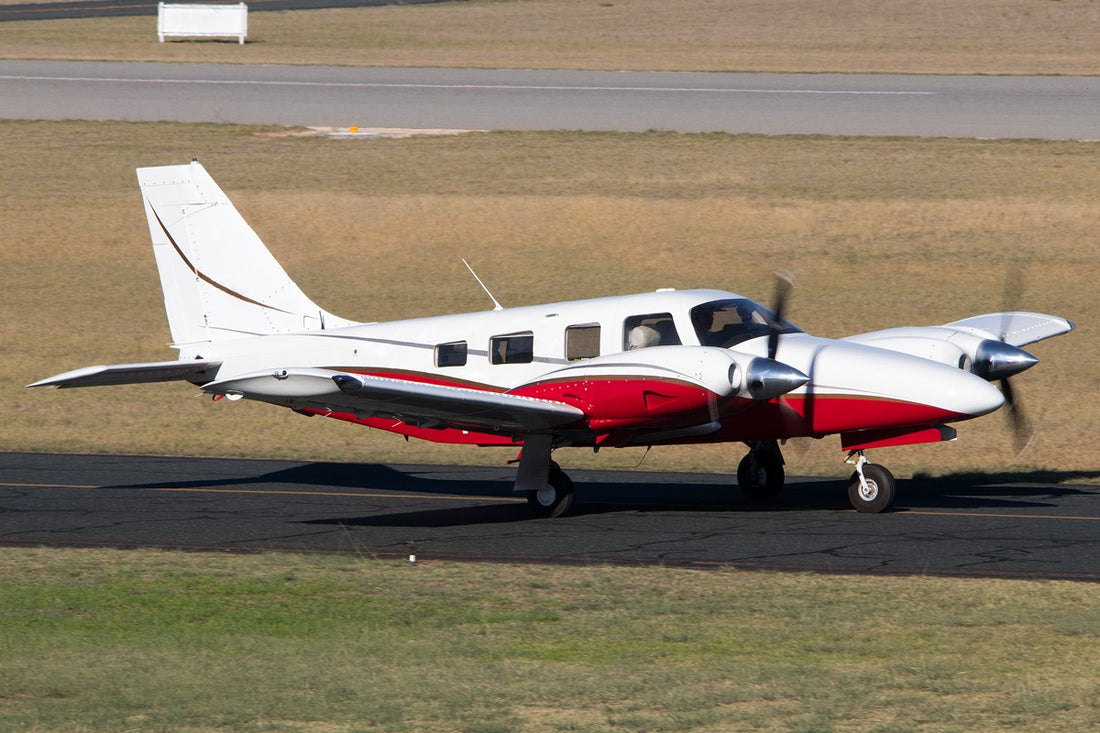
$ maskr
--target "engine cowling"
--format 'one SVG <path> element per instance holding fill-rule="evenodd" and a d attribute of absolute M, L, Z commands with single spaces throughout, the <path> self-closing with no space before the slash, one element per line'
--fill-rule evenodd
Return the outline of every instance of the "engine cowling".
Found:
<path fill-rule="evenodd" d="M 1038 359 L 1023 349 L 998 339 L 994 334 L 976 329 L 945 326 L 930 327 L 902 327 L 853 336 L 843 340 L 916 356 L 963 369 L 990 381 L 1003 379 L 1019 373 L 1038 363 Z"/>

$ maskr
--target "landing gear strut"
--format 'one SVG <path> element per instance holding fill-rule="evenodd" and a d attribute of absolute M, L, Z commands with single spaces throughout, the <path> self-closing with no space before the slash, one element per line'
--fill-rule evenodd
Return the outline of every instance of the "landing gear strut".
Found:
<path fill-rule="evenodd" d="M 532 434 L 525 436 L 523 449 L 520 454 L 518 470 L 514 490 L 526 494 L 528 504 L 537 517 L 546 518 L 554 518 L 562 516 L 572 508 L 575 496 L 573 483 L 557 464 L 550 459 L 554 440 L 548 435 Z"/>
<path fill-rule="evenodd" d="M 738 484 L 743 493 L 751 499 L 760 500 L 769 500 L 775 498 L 781 490 L 785 482 L 784 461 L 779 447 L 775 440 L 750 444 L 750 452 L 740 461 L 737 472 Z"/>
<path fill-rule="evenodd" d="M 856 470 L 849 479 L 848 490 L 849 499 L 856 510 L 862 513 L 879 513 L 887 510 L 893 505 L 896 493 L 896 480 L 889 470 L 880 465 L 869 463 L 865 457 L 863 451 L 853 451 L 845 461 L 856 466 Z"/>

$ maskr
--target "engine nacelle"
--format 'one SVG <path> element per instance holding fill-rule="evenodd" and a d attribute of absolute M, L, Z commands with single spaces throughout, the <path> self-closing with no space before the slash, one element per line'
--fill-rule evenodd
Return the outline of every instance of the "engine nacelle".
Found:
<path fill-rule="evenodd" d="M 963 369 L 990 381 L 1006 378 L 1019 373 L 1038 363 L 1038 359 L 1021 348 L 1001 341 L 992 333 L 972 328 L 957 328 L 949 326 L 930 327 L 902 327 L 853 336 L 843 340 L 916 356 Z"/>

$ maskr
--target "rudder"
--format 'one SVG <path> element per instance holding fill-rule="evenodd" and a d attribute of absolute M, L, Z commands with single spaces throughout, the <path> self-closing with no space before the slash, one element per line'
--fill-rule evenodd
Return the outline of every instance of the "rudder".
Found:
<path fill-rule="evenodd" d="M 185 165 L 139 168 L 137 172 L 174 346 L 185 352 L 191 344 L 260 335 L 306 331 L 351 325 L 320 308 L 297 286 L 197 160 Z"/>

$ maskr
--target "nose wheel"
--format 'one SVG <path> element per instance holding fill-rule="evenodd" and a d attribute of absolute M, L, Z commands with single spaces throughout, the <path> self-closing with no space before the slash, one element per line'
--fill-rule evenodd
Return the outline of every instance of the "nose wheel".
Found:
<path fill-rule="evenodd" d="M 860 513 L 880 513 L 886 511 L 893 505 L 896 494 L 896 480 L 889 470 L 880 465 L 869 463 L 861 450 L 850 454 L 846 462 L 854 464 L 856 468 L 849 481 L 848 488 L 848 496 L 854 508 Z"/>

